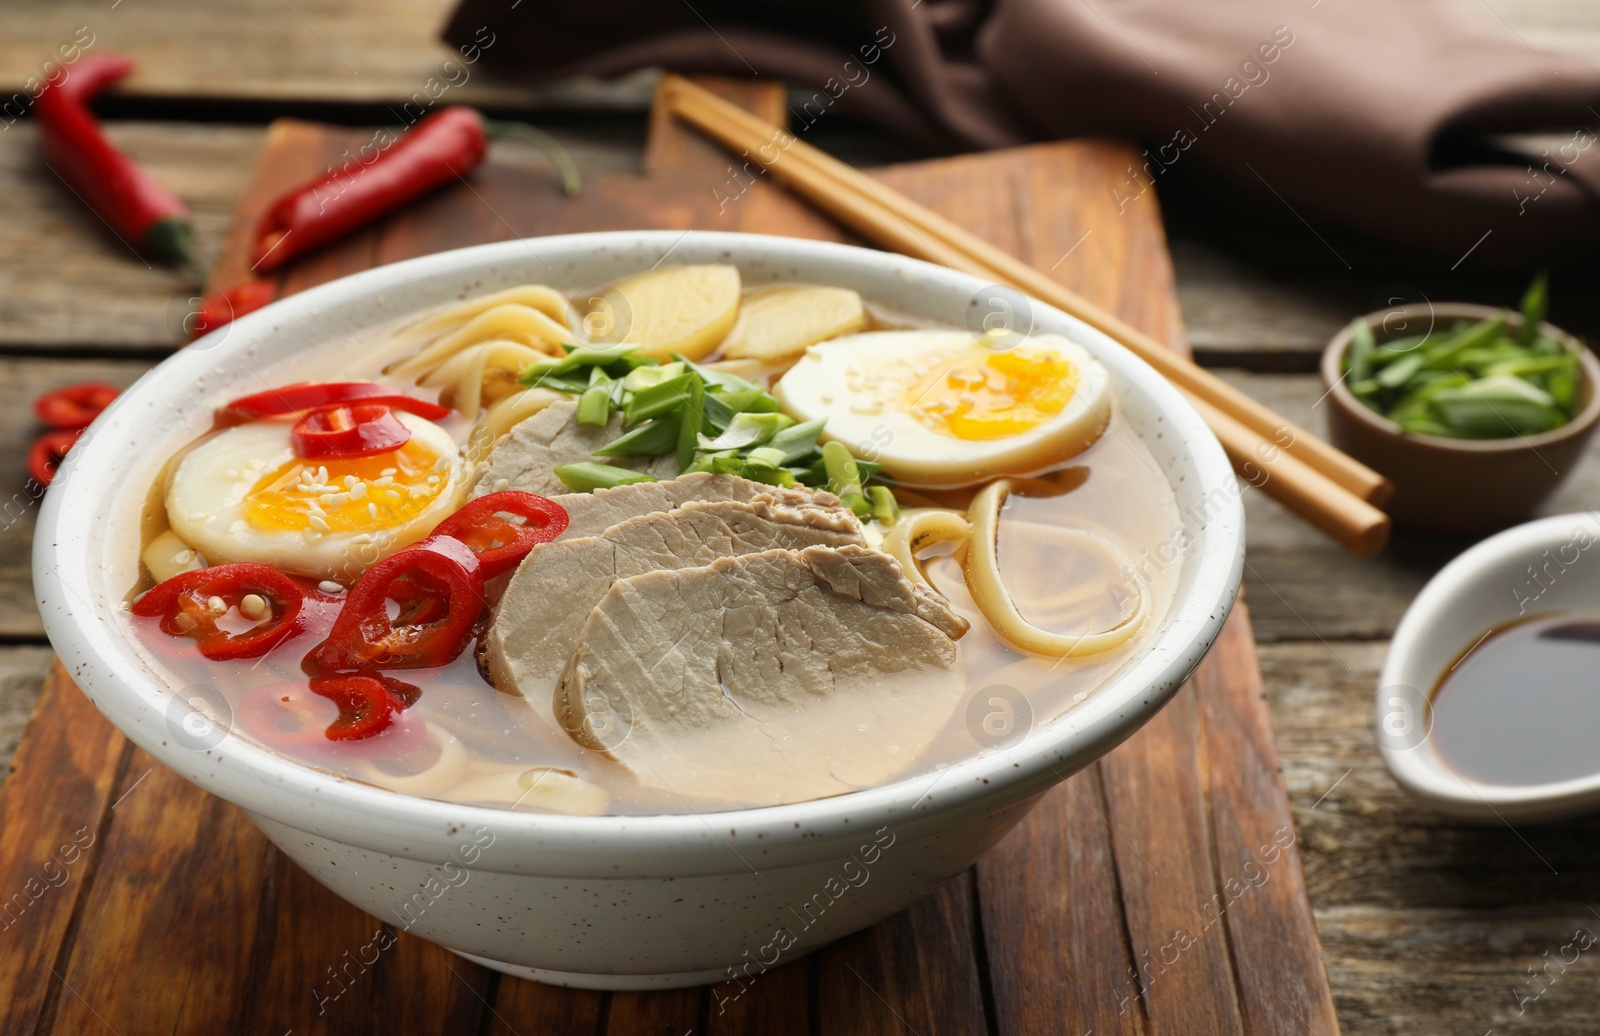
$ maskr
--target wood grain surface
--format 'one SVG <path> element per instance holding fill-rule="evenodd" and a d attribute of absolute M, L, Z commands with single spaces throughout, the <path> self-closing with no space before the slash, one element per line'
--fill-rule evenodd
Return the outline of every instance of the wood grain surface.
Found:
<path fill-rule="evenodd" d="M 1279 1032 L 1290 1011 L 1308 1031 L 1337 1032 L 1262 695 L 1247 615 L 1241 606 L 1195 681 L 1152 724 L 1105 760 L 1047 794 L 1031 816 L 974 870 L 898 916 L 768 975 L 735 1000 L 718 988 L 643 994 L 585 994 L 502 978 L 383 925 L 343 904 L 279 856 L 235 809 L 180 781 L 97 719 L 64 677 L 53 679 L 0 800 L 20 818 L 38 790 L 60 785 L 64 818 L 88 815 L 97 840 L 84 853 L 83 881 L 67 881 L 34 906 L 35 957 L 52 968 L 14 983 L 28 994 L 0 1001 L 19 1031 L 82 1032 L 102 1021 L 121 1032 L 366 1031 L 371 1024 L 398 1031 L 821 1032 Z M 1107 192 L 1062 187 L 1095 183 L 1126 162 L 1121 145 L 1084 143 L 889 169 L 881 174 L 900 188 L 1036 263 L 1056 262 L 1079 290 L 1181 348 L 1181 328 L 1154 201 L 1134 218 L 1105 222 Z M 404 215 L 297 263 L 281 286 L 290 292 L 383 261 L 457 244 L 590 226 L 722 226 L 838 237 L 813 214 L 759 180 L 732 206 L 715 201 L 725 157 L 670 137 L 681 130 L 659 123 L 645 155 L 652 183 L 597 180 L 581 199 L 563 199 L 545 176 L 492 164 L 467 190 L 449 189 Z M 255 170 L 241 213 L 337 156 L 352 136 L 304 124 L 279 124 Z M 0 871 L 0 882 L 15 883 L 70 819 L 57 819 Z M 398 944 L 369 970 L 340 971 L 348 951 L 383 935 Z M 218 279 L 239 276 L 236 236 L 218 266 Z M 722 89 L 754 107 L 774 98 L 731 83 Z M 71 741 L 78 780 L 59 780 L 64 742 Z"/>

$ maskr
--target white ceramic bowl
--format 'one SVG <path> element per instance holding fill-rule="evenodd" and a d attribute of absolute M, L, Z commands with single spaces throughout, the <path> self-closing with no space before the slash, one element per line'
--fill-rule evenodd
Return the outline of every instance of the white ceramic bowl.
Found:
<path fill-rule="evenodd" d="M 1236 482 L 1218 442 L 1178 393 L 1139 359 L 1072 317 L 965 274 L 888 254 L 832 244 L 740 234 L 640 232 L 574 235 L 473 247 L 375 269 L 292 296 L 175 354 L 117 399 L 67 461 L 42 505 L 33 567 L 45 626 L 67 669 L 100 710 L 130 738 L 181 775 L 244 809 L 275 844 L 318 880 L 365 911 L 493 967 L 550 982 L 615 990 L 716 982 L 754 958 L 785 962 L 898 911 L 964 869 L 1020 819 L 1042 792 L 1116 746 L 1153 715 L 1197 665 L 1218 633 L 1236 595 L 1242 563 L 1243 519 Z M 795 280 L 851 287 L 892 307 L 956 325 L 980 326 L 993 314 L 1020 310 L 1019 327 L 1063 334 L 1083 344 L 1112 371 L 1125 431 L 1143 439 L 1174 488 L 1186 524 L 1162 550 L 1184 541 L 1176 602 L 1141 654 L 1088 700 L 1018 741 L 925 776 L 849 795 L 780 807 L 701 815 L 578 817 L 516 813 L 409 797 L 317 772 L 208 724 L 178 689 L 168 686 L 113 620 L 136 570 L 133 521 L 165 455 L 209 426 L 211 409 L 233 395 L 266 387 L 254 372 L 265 364 L 306 357 L 334 336 L 454 299 L 531 281 L 578 289 L 648 269 L 666 258 L 675 263 L 733 262 L 749 284 Z"/>
<path fill-rule="evenodd" d="M 1552 612 L 1600 612 L 1600 582 L 1588 568 L 1600 563 L 1600 512 L 1550 516 L 1506 530 L 1473 546 L 1442 569 L 1417 597 L 1397 627 L 1380 679 L 1375 705 L 1377 734 L 1383 761 L 1403 789 L 1443 811 L 1462 818 L 1493 824 L 1549 820 L 1600 809 L 1600 774 L 1538 785 L 1512 786 L 1487 783 L 1461 776 L 1443 760 L 1429 737 L 1432 727 L 1431 694 L 1441 675 L 1491 629 L 1519 619 Z"/>

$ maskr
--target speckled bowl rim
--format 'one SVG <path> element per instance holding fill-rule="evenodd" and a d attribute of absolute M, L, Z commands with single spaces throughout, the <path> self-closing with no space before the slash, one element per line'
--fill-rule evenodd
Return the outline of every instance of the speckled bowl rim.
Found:
<path fill-rule="evenodd" d="M 1542 322 L 1539 329 L 1547 336 L 1576 352 L 1590 396 L 1583 409 L 1566 424 L 1539 435 L 1493 439 L 1464 439 L 1404 431 L 1397 423 L 1371 409 L 1351 392 L 1343 378 L 1343 359 L 1354 334 L 1349 323 L 1326 345 L 1319 364 L 1323 383 L 1334 403 L 1355 420 L 1384 435 L 1464 456 L 1507 455 L 1528 452 L 1586 435 L 1600 418 L 1600 362 L 1579 338 L 1548 322 Z M 1460 319 L 1477 321 L 1505 313 L 1510 328 L 1520 327 L 1521 315 L 1514 311 L 1472 303 L 1429 303 L 1396 307 L 1366 314 L 1362 317 L 1372 328 L 1379 344 L 1387 340 L 1379 335 L 1386 319 L 1427 316 L 1439 322 Z"/>
<path fill-rule="evenodd" d="M 831 243 L 731 233 L 650 231 L 580 234 L 483 245 L 385 265 L 297 293 L 214 333 L 227 338 L 180 351 L 140 379 L 103 414 L 84 448 L 73 451 L 43 503 L 34 546 L 34 579 L 46 631 L 71 676 L 102 711 L 139 746 L 210 792 L 294 828 L 412 859 L 441 861 L 476 828 L 495 831 L 498 848 L 489 869 L 576 877 L 729 873 L 750 866 L 733 846 L 761 847 L 763 866 L 801 864 L 837 855 L 846 842 L 886 822 L 934 837 L 972 811 L 1010 809 L 1109 751 L 1149 719 L 1189 676 L 1218 636 L 1239 589 L 1244 543 L 1242 502 L 1228 459 L 1196 411 L 1154 370 L 1103 334 L 1055 309 L 1031 301 L 1035 328 L 1066 332 L 1110 367 L 1122 393 L 1143 399 L 1152 410 L 1132 420 L 1158 423 L 1174 438 L 1157 449 L 1183 499 L 1207 501 L 1207 515 L 1182 558 L 1179 598 L 1144 654 L 1084 702 L 1012 745 L 974 755 L 941 771 L 841 796 L 793 804 L 704 814 L 583 817 L 519 812 L 412 797 L 328 775 L 233 735 L 204 754 L 172 744 L 163 715 L 174 691 L 141 671 L 140 654 L 108 620 L 110 604 L 97 601 L 91 550 L 98 542 L 93 532 L 111 493 L 101 487 L 123 477 L 142 441 L 173 437 L 160 429 L 165 388 L 205 385 L 201 406 L 224 385 L 216 371 L 226 360 L 272 353 L 263 346 L 318 317 L 333 318 L 393 296 L 402 300 L 394 316 L 436 303 L 411 301 L 407 288 L 434 290 L 439 283 L 526 283 L 529 251 L 575 270 L 615 251 L 614 278 L 669 254 L 675 263 L 729 261 L 745 266 L 788 265 L 799 275 L 851 278 L 871 298 L 874 281 L 975 301 L 995 287 L 975 277 L 900 256 Z M 559 269 L 542 276 L 567 287 Z"/>

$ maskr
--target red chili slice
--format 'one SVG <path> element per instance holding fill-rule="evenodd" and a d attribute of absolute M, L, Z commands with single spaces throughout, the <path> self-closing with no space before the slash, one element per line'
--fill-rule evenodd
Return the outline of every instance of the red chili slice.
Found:
<path fill-rule="evenodd" d="M 140 616 L 161 618 L 160 628 L 169 635 L 194 638 L 202 655 L 215 661 L 258 657 L 297 632 L 304 593 L 291 578 L 266 565 L 254 563 L 235 563 L 184 572 L 156 586 L 134 601 L 132 612 Z M 268 615 L 252 627 L 234 634 L 221 628 L 218 621 L 233 610 L 250 594 L 264 598 L 269 609 Z"/>
<path fill-rule="evenodd" d="M 198 309 L 186 326 L 192 341 L 217 329 L 274 301 L 277 293 L 277 283 L 272 280 L 251 280 L 224 291 L 214 293 L 203 298 Z"/>
<path fill-rule="evenodd" d="M 336 741 L 359 741 L 374 736 L 389 727 L 399 707 L 384 684 L 372 677 L 359 675 L 339 675 L 311 679 L 309 686 L 311 691 L 336 703 L 340 709 L 340 717 L 325 729 L 325 738 Z"/>
<path fill-rule="evenodd" d="M 422 746 L 426 740 L 426 720 L 405 716 L 406 703 L 395 694 L 394 687 L 411 687 L 378 675 L 374 679 L 390 693 L 389 721 L 381 732 L 360 741 L 329 738 L 329 729 L 348 722 L 355 709 L 345 707 L 343 694 L 314 693 L 308 682 L 280 683 L 257 687 L 246 693 L 236 706 L 237 726 L 252 738 L 275 749 L 306 760 L 336 762 L 353 757 L 376 758 L 401 756 Z"/>
<path fill-rule="evenodd" d="M 434 531 L 434 535 L 451 537 L 464 543 L 476 556 L 485 579 L 490 579 L 517 566 L 536 545 L 553 540 L 567 528 L 569 517 L 565 509 L 547 498 L 524 492 L 507 491 L 487 495 L 469 503 L 446 518 Z"/>
<path fill-rule="evenodd" d="M 31 446 L 26 463 L 29 475 L 41 485 L 48 486 L 52 481 L 61 463 L 82 434 L 81 430 L 58 430 L 41 434 Z"/>
<path fill-rule="evenodd" d="M 38 396 L 33 405 L 35 414 L 44 423 L 58 429 L 77 430 L 87 427 L 121 391 L 117 386 L 99 382 L 82 382 L 55 389 Z"/>
<path fill-rule="evenodd" d="M 375 565 L 348 591 L 347 600 L 326 641 L 311 660 L 320 673 L 364 673 L 378 669 L 432 668 L 450 663 L 466 648 L 484 606 L 484 579 L 477 559 L 465 545 L 448 537 L 432 537 Z M 391 599 L 402 605 L 403 614 L 393 617 L 388 612 Z"/>
<path fill-rule="evenodd" d="M 297 456 L 306 459 L 368 456 L 398 449 L 411 440 L 411 431 L 397 419 L 389 406 L 378 403 L 357 403 L 322 408 L 306 414 L 292 429 L 291 439 Z"/>
<path fill-rule="evenodd" d="M 370 382 L 319 383 L 308 382 L 288 385 L 235 399 L 223 409 L 224 415 L 247 419 L 274 417 L 341 404 L 354 403 L 380 403 L 395 409 L 410 412 L 429 420 L 439 420 L 451 413 L 449 408 L 408 396 L 387 385 Z"/>

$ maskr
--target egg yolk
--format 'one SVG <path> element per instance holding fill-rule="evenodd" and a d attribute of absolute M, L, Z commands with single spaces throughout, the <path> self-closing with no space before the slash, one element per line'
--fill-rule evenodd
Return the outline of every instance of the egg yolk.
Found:
<path fill-rule="evenodd" d="M 1078 370 L 1072 363 L 1050 352 L 1020 349 L 1007 352 L 965 351 L 940 372 L 913 385 L 905 399 L 905 409 L 922 424 L 939 433 L 970 441 L 988 441 L 1021 434 L 1060 414 L 1073 397 L 1078 381 Z"/>
<path fill-rule="evenodd" d="M 324 533 L 385 529 L 404 524 L 419 515 L 445 490 L 450 468 L 448 460 L 414 438 L 400 449 L 361 458 L 326 458 L 313 462 L 297 459 L 260 479 L 244 498 L 245 520 L 258 529 Z"/>

